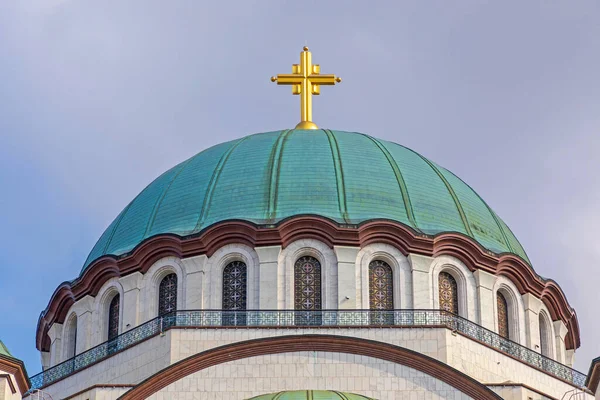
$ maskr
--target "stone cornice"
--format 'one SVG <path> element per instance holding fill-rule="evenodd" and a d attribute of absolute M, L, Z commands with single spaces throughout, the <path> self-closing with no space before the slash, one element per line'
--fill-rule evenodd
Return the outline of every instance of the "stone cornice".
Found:
<path fill-rule="evenodd" d="M 597 392 L 600 381 L 600 357 L 593 359 L 592 361 L 587 375 L 586 386 L 589 389 L 595 394 Z"/>
<path fill-rule="evenodd" d="M 14 376 L 21 395 L 22 396 L 30 389 L 30 384 L 26 370 L 23 362 L 17 359 L 10 357 L 0 355 L 0 371 Z"/>
<path fill-rule="evenodd" d="M 516 285 L 521 294 L 531 293 L 541 299 L 550 311 L 553 320 L 562 320 L 569 330 L 564 342 L 569 350 L 580 347 L 579 327 L 576 314 L 557 283 L 552 280 L 546 280 L 537 275 L 530 265 L 520 258 L 512 254 L 495 254 L 485 249 L 471 238 L 458 233 L 441 233 L 435 236 L 422 235 L 397 222 L 386 220 L 373 220 L 357 225 L 340 225 L 326 218 L 315 216 L 297 216 L 285 220 L 276 225 L 260 226 L 244 221 L 226 221 L 215 224 L 196 235 L 188 237 L 179 237 L 171 234 L 154 236 L 141 243 L 129 253 L 119 257 L 104 256 L 91 263 L 76 280 L 61 284 L 53 294 L 46 309 L 40 316 L 36 337 L 37 350 L 48 351 L 50 343 L 47 334 L 49 327 L 56 322 L 62 323 L 74 302 L 88 295 L 95 296 L 106 281 L 113 277 L 122 277 L 135 272 L 145 273 L 153 263 L 164 257 L 171 256 L 182 258 L 204 255 L 210 256 L 221 247 L 228 244 L 239 243 L 254 247 L 281 245 L 283 249 L 298 239 L 316 239 L 330 246 L 352 246 L 363 247 L 372 243 L 385 243 L 398 248 L 404 255 L 417 254 L 428 256 L 451 255 L 465 263 L 471 271 L 483 270 L 492 274 L 506 276 Z"/>
<path fill-rule="evenodd" d="M 496 400 L 501 398 L 490 389 L 473 379 L 448 365 L 423 354 L 397 346 L 370 340 L 331 335 L 314 335 L 310 334 L 273 337 L 250 340 L 218 347 L 186 358 L 160 371 L 121 396 L 118 400 L 137 400 L 145 399 L 171 384 L 198 371 L 227 362 L 263 355 L 294 352 L 311 351 L 342 353 L 366 356 L 388 361 L 415 369 L 444 382 L 473 398 L 481 400 Z"/>

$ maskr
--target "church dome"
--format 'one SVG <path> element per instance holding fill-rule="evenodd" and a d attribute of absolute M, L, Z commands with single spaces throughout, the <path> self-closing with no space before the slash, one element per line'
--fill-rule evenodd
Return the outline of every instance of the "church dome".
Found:
<path fill-rule="evenodd" d="M 420 234 L 435 235 L 444 232 L 455 232 L 468 236 L 493 253 L 512 253 L 530 263 L 523 248 L 507 226 L 471 188 L 454 174 L 415 152 L 398 144 L 377 139 L 364 133 L 322 130 L 287 130 L 255 134 L 208 148 L 165 172 L 151 183 L 119 214 L 102 235 L 87 258 L 84 269 L 97 259 L 105 255 L 121 256 L 128 253 L 147 238 L 162 234 L 174 234 L 182 237 L 197 234 L 213 224 L 228 220 L 243 220 L 259 225 L 272 225 L 292 216 L 303 215 L 318 215 L 342 224 L 357 224 L 376 219 L 392 220 L 403 224 Z"/>
<path fill-rule="evenodd" d="M 254 397 L 247 400 L 375 400 L 368 397 L 360 395 L 335 391 L 311 390 L 300 390 L 296 391 L 287 391 L 262 395 Z"/>

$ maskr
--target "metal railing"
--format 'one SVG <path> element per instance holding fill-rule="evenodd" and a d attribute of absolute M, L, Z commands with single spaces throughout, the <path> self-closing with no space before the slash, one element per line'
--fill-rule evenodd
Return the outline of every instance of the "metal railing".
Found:
<path fill-rule="evenodd" d="M 483 327 L 452 313 L 441 310 L 327 310 L 313 311 L 277 310 L 254 310 L 236 311 L 214 310 L 188 310 L 173 312 L 151 320 L 68 360 L 31 377 L 31 390 L 38 389 L 70 375 L 75 372 L 173 327 L 217 327 L 250 328 L 275 327 L 288 328 L 302 327 L 327 328 L 338 327 L 342 328 L 405 327 L 433 326 L 446 327 L 467 337 L 471 338 L 579 387 L 585 387 L 586 375 L 497 334 Z"/>

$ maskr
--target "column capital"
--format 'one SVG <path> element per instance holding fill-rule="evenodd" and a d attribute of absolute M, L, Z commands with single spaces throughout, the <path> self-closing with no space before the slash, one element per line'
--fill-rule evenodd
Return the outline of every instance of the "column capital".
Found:
<path fill-rule="evenodd" d="M 558 321 L 553 321 L 554 331 L 555 331 L 555 335 L 558 336 L 564 341 L 565 337 L 568 332 L 568 330 L 566 326 L 562 320 L 556 320 Z"/>
<path fill-rule="evenodd" d="M 360 248 L 356 247 L 342 246 L 334 246 L 334 251 L 336 255 L 338 262 L 347 263 L 355 263 L 359 252 L 360 252 Z"/>
<path fill-rule="evenodd" d="M 204 271 L 205 266 L 208 259 L 209 258 L 205 255 L 198 256 L 182 259 L 181 262 L 183 266 L 185 274 L 191 274 Z"/>
<path fill-rule="evenodd" d="M 135 272 L 133 273 L 120 278 L 119 281 L 121 283 L 124 292 L 127 292 L 134 289 L 139 289 L 141 281 L 141 280 L 143 276 L 140 272 Z"/>
<path fill-rule="evenodd" d="M 476 280 L 477 286 L 492 290 L 494 285 L 496 281 L 496 276 L 485 271 L 481 270 L 476 270 L 473 274 Z"/>
<path fill-rule="evenodd" d="M 409 254 L 407 258 L 411 266 L 411 271 L 416 271 L 428 273 L 430 272 L 433 262 L 434 258 L 415 254 Z"/>
<path fill-rule="evenodd" d="M 260 264 L 267 263 L 278 262 L 278 258 L 282 248 L 281 246 L 267 246 L 261 247 L 254 248 L 258 256 Z"/>
<path fill-rule="evenodd" d="M 523 297 L 525 311 L 531 311 L 537 314 L 539 314 L 539 313 L 542 308 L 542 301 L 538 298 L 530 293 L 527 293 L 521 296 Z"/>
<path fill-rule="evenodd" d="M 48 335 L 50 338 L 51 342 L 54 342 L 56 338 L 60 339 L 62 336 L 63 328 L 63 324 L 57 323 L 53 323 L 49 329 L 48 331 Z"/>

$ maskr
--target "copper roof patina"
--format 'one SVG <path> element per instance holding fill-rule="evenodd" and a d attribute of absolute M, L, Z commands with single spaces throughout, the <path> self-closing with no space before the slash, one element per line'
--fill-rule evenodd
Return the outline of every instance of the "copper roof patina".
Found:
<path fill-rule="evenodd" d="M 86 260 L 84 270 L 95 260 L 105 255 L 119 256 L 129 252 L 146 239 L 159 234 L 193 235 L 216 223 L 227 220 L 243 220 L 258 224 L 274 224 L 293 215 L 319 215 L 343 224 L 356 224 L 375 219 L 387 219 L 403 223 L 417 232 L 432 235 L 444 232 L 457 232 L 468 236 L 493 253 L 512 253 L 530 263 L 524 249 L 508 227 L 481 198 L 475 191 L 451 172 L 409 149 L 398 144 L 377 139 L 365 134 L 321 129 L 317 130 L 287 130 L 255 134 L 208 148 L 164 173 L 147 186 L 118 216 L 103 233 Z"/>

